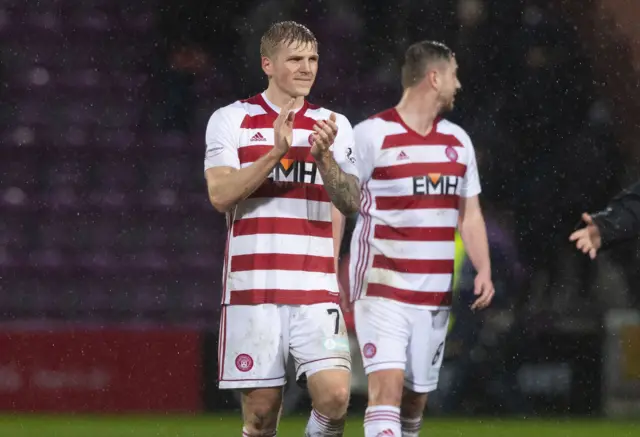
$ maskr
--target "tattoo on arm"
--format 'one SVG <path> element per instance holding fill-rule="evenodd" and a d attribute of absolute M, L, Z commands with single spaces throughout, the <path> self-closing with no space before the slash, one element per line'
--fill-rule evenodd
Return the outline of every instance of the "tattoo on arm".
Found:
<path fill-rule="evenodd" d="M 355 176 L 345 173 L 338 165 L 331 155 L 317 164 L 321 174 L 325 188 L 331 201 L 340 212 L 344 215 L 349 215 L 358 211 L 360 206 L 360 192 L 359 181 Z"/>

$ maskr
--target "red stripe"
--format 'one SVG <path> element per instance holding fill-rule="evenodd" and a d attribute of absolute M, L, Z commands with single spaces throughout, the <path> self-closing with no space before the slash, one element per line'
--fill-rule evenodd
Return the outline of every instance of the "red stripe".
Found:
<path fill-rule="evenodd" d="M 385 136 L 381 149 L 386 149 L 400 147 L 423 146 L 441 146 L 464 147 L 459 139 L 453 135 L 436 132 L 433 132 L 424 137 L 410 131 L 409 133 L 405 133 Z"/>
<path fill-rule="evenodd" d="M 419 209 L 458 209 L 459 205 L 459 196 L 455 195 L 411 195 L 407 196 L 379 196 L 375 198 L 377 210 L 396 210 Z"/>
<path fill-rule="evenodd" d="M 339 296 L 327 290 L 293 290 L 271 289 L 250 289 L 248 290 L 239 290 L 231 292 L 231 305 L 253 305 L 267 303 L 273 303 L 287 305 L 310 305 L 320 303 L 339 303 Z"/>
<path fill-rule="evenodd" d="M 238 149 L 238 155 L 241 164 L 251 163 L 256 161 L 273 149 L 274 145 L 252 145 L 250 146 L 243 146 Z M 288 159 L 296 161 L 309 162 L 316 162 L 310 153 L 311 147 L 302 146 L 300 147 L 292 147 L 285 155 L 282 160 Z"/>
<path fill-rule="evenodd" d="M 335 273 L 334 257 L 326 257 L 307 255 L 300 255 L 273 253 L 264 253 L 260 254 L 236 255 L 231 257 L 231 272 L 249 271 L 256 270 L 276 270 L 299 271 L 329 273 Z"/>
<path fill-rule="evenodd" d="M 450 292 L 416 292 L 416 291 L 400 289 L 377 283 L 369 283 L 366 294 L 367 296 L 376 297 L 381 297 L 410 304 L 436 306 L 447 306 L 451 305 L 452 298 Z"/>
<path fill-rule="evenodd" d="M 245 115 L 240 127 L 244 129 L 272 129 L 275 121 L 278 115 L 274 112 L 270 113 L 251 116 L 249 115 Z M 299 110 L 294 119 L 293 126 L 295 130 L 308 130 L 312 131 L 317 121 L 314 119 L 300 114 Z"/>
<path fill-rule="evenodd" d="M 303 235 L 317 237 L 332 238 L 332 222 L 318 221 L 305 219 L 289 218 L 259 218 L 239 219 L 233 225 L 233 236 L 265 234 Z"/>
<path fill-rule="evenodd" d="M 395 416 L 388 414 L 380 414 L 378 415 L 369 417 L 369 416 L 365 417 L 364 422 L 365 424 L 369 423 L 382 422 L 400 422 L 400 416 Z"/>
<path fill-rule="evenodd" d="M 325 425 L 331 425 L 331 421 L 326 417 L 320 414 L 314 409 L 313 408 L 312 413 L 317 421 L 322 424 Z"/>
<path fill-rule="evenodd" d="M 362 213 L 364 217 L 363 228 L 359 239 L 358 258 L 356 266 L 354 287 L 355 293 L 354 299 L 358 299 L 362 292 L 362 288 L 364 281 L 364 276 L 366 272 L 366 265 L 369 253 L 368 240 L 370 233 L 370 219 L 369 210 L 372 203 L 372 199 L 367 183 L 363 187 L 365 199 L 362 209 Z"/>
<path fill-rule="evenodd" d="M 377 167 L 373 169 L 372 179 L 377 180 L 390 180 L 415 177 L 423 177 L 432 174 L 436 174 L 463 177 L 466 172 L 467 166 L 457 162 L 436 162 L 434 163 L 414 163 L 402 164 L 384 167 Z"/>
<path fill-rule="evenodd" d="M 377 268 L 389 270 L 402 273 L 425 274 L 453 274 L 454 268 L 454 260 L 418 260 L 410 259 L 388 258 L 382 255 L 374 255 L 372 268 Z"/>
<path fill-rule="evenodd" d="M 365 420 L 368 421 L 375 419 L 379 420 L 384 419 L 400 419 L 400 415 L 399 413 L 383 411 L 381 411 L 377 412 L 367 413 L 365 416 Z"/>
<path fill-rule="evenodd" d="M 224 359 L 226 348 L 226 306 L 223 306 L 221 313 L 220 320 L 218 356 L 219 370 L 219 381 L 223 380 L 224 374 Z"/>
<path fill-rule="evenodd" d="M 248 98 L 240 101 L 243 103 L 248 103 L 261 106 L 265 111 L 265 112 L 275 114 L 275 112 L 267 103 L 263 97 L 262 94 L 258 94 Z"/>
<path fill-rule="evenodd" d="M 293 182 L 277 183 L 267 179 L 258 189 L 249 196 L 249 198 L 279 198 L 302 199 L 321 202 L 329 202 L 330 200 L 323 186 L 315 184 L 306 184 Z"/>
<path fill-rule="evenodd" d="M 385 225 L 375 225 L 374 238 L 379 239 L 403 241 L 424 241 L 428 242 L 437 241 L 454 241 L 456 228 L 452 227 L 393 227 Z"/>

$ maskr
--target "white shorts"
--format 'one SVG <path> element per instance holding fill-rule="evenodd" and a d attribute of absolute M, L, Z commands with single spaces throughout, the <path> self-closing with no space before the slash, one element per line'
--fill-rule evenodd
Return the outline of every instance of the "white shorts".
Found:
<path fill-rule="evenodd" d="M 367 298 L 356 301 L 354 306 L 355 326 L 366 375 L 380 370 L 400 369 L 405 371 L 405 387 L 417 393 L 427 393 L 436 389 L 443 355 L 448 326 L 449 310 L 438 310 L 404 305 L 388 299 L 376 298 Z"/>
<path fill-rule="evenodd" d="M 346 327 L 339 305 L 332 303 L 322 303 L 310 305 L 279 305 L 273 304 L 224 306 L 221 315 L 219 345 L 219 388 L 224 389 L 236 389 L 285 386 L 287 361 L 290 352 L 294 360 L 297 380 L 304 375 L 308 377 L 321 370 L 338 368 L 350 371 L 351 365 L 351 357 Z"/>

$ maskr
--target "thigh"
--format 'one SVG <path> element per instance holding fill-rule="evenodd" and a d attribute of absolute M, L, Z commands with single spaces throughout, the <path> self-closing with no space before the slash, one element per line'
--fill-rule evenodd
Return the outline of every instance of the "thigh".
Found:
<path fill-rule="evenodd" d="M 394 302 L 384 299 L 362 299 L 355 302 L 354 306 L 355 326 L 363 362 L 364 369 L 366 374 L 382 370 L 398 369 L 404 371 L 406 364 L 407 356 L 406 351 L 410 334 L 410 327 L 406 313 L 406 308 Z"/>
<path fill-rule="evenodd" d="M 436 390 L 443 358 L 448 327 L 449 315 L 449 310 L 429 310 L 417 308 L 414 312 L 413 328 L 408 350 L 407 368 L 405 378 L 405 387 L 416 393 L 427 393 Z"/>
<path fill-rule="evenodd" d="M 351 365 L 350 349 L 346 327 L 339 305 L 332 303 L 322 303 L 311 305 L 291 306 L 289 320 L 289 348 L 296 365 L 296 375 L 299 380 L 304 375 L 308 377 L 322 370 L 329 369 L 341 369 L 350 371 Z"/>
<path fill-rule="evenodd" d="M 219 388 L 224 389 L 241 389 L 267 387 L 277 387 L 285 384 L 286 350 L 283 340 L 283 320 L 280 309 L 276 305 L 268 304 L 260 305 L 242 305 L 224 306 L 221 317 L 219 344 Z"/>

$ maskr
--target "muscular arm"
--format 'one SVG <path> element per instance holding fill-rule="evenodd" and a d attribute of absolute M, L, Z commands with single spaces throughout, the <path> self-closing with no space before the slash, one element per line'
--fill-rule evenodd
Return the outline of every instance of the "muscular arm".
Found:
<path fill-rule="evenodd" d="M 479 201 L 478 196 L 466 198 L 461 198 L 460 204 L 459 231 L 467 253 L 473 265 L 478 273 L 485 273 L 490 274 L 491 269 L 491 265 L 486 227 Z"/>
<path fill-rule="evenodd" d="M 276 149 L 272 149 L 270 152 L 260 158 L 249 166 L 241 169 L 235 169 L 231 167 L 216 167 L 207 169 L 205 173 L 207 184 L 209 199 L 214 208 L 220 212 L 227 212 L 232 208 L 240 201 L 244 199 L 256 190 L 264 181 L 278 162 L 282 156 Z"/>
<path fill-rule="evenodd" d="M 602 247 L 608 247 L 618 242 L 626 240 L 640 234 L 640 181 L 626 189 L 621 193 L 616 196 L 605 210 L 597 213 L 592 216 L 595 223 L 598 227 L 602 241 Z"/>
<path fill-rule="evenodd" d="M 321 158 L 316 160 L 317 166 L 320 173 L 326 190 L 333 205 L 345 216 L 350 215 L 358 211 L 360 206 L 360 190 L 358 178 L 343 171 L 330 153 L 325 153 Z"/>

